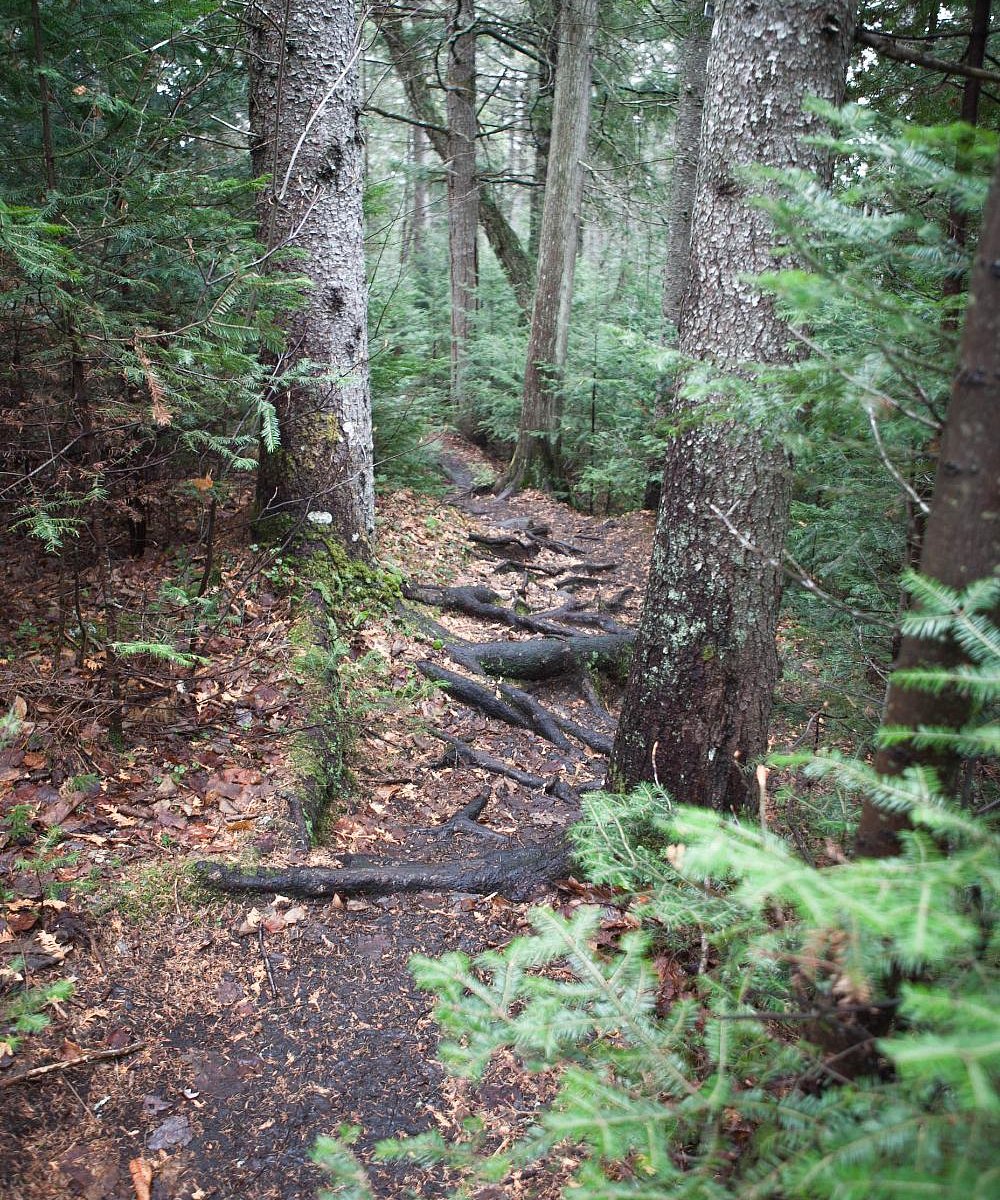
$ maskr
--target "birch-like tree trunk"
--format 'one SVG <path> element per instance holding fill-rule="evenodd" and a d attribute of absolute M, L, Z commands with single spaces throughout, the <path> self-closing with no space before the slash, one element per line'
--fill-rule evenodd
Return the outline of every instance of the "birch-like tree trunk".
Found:
<path fill-rule="evenodd" d="M 559 430 L 561 415 L 560 376 L 565 360 L 578 240 L 582 181 L 582 159 L 585 152 L 589 125 L 591 70 L 596 31 L 597 0 L 565 0 L 560 10 L 558 63 L 535 288 L 518 442 L 506 481 L 508 488 L 528 483 L 548 488 L 560 481 Z"/>
<path fill-rule="evenodd" d="M 610 768 L 614 785 L 629 788 L 644 780 L 659 782 L 679 801 L 726 809 L 743 807 L 753 800 L 752 763 L 765 751 L 773 688 L 778 674 L 775 637 L 789 496 L 789 470 L 785 454 L 752 428 L 707 422 L 681 433 L 668 447 L 645 607 Z M 746 277 L 774 268 L 773 236 L 765 214 L 751 206 L 739 167 L 752 162 L 779 167 L 821 168 L 820 150 L 803 143 L 817 121 L 801 107 L 809 94 L 840 103 L 855 20 L 849 1 L 721 0 L 710 54 L 691 242 L 691 276 L 680 316 L 679 347 L 684 353 L 734 371 L 741 363 L 782 361 L 789 336 L 773 305 Z"/>
<path fill-rule="evenodd" d="M 476 163 L 477 118 L 476 113 L 476 55 L 475 10 L 473 0 L 455 0 L 447 35 L 447 89 L 448 149 L 447 182 L 451 316 L 451 402 L 457 414 L 460 427 L 469 427 L 461 382 L 472 319 L 477 303 L 478 265 L 477 243 L 479 216 L 479 199 Z"/>
<path fill-rule="evenodd" d="M 374 526 L 373 460 L 367 336 L 367 299 L 362 220 L 363 165 L 358 94 L 359 32 L 353 3 L 324 4 L 316 0 L 254 0 L 249 10 L 250 42 L 249 50 L 251 150 L 254 173 L 271 178 L 259 201 L 261 239 L 280 264 L 284 247 L 305 251 L 289 268 L 308 277 L 312 285 L 301 310 L 289 316 L 286 363 L 307 360 L 315 365 L 312 381 L 282 390 L 274 397 L 281 435 L 281 447 L 269 454 L 263 446 L 258 477 L 259 516 L 318 514 L 351 553 L 367 555 Z"/>

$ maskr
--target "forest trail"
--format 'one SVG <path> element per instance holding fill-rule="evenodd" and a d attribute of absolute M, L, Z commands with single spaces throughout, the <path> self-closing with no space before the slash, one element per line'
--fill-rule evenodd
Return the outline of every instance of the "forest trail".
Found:
<path fill-rule="evenodd" d="M 361 1127 L 363 1152 L 379 1138 L 433 1128 L 455 1133 L 472 1110 L 482 1112 L 498 1142 L 528 1121 L 546 1081 L 530 1080 L 501 1058 L 476 1090 L 445 1078 L 435 1059 L 436 1027 L 406 968 L 408 957 L 503 945 L 523 928 L 531 898 L 439 892 L 281 902 L 239 895 L 219 901 L 178 889 L 177 876 L 149 913 L 123 907 L 97 920 L 72 906 L 60 937 L 77 988 L 44 1034 L 30 1040 L 0 1084 L 0 1195 L 6 1200 L 133 1200 L 150 1174 L 152 1200 L 306 1200 L 323 1182 L 309 1152 L 317 1137 L 350 1123 Z M 272 863 L 295 866 L 338 862 L 337 853 L 373 853 L 388 861 L 466 861 L 501 846 L 549 845 L 576 814 L 575 789 L 602 780 L 605 758 L 570 736 L 569 750 L 478 712 L 431 688 L 415 689 L 417 660 L 454 670 L 445 639 L 476 643 L 530 636 L 474 616 L 410 603 L 420 615 L 405 629 L 386 621 L 361 633 L 368 650 L 382 646 L 389 682 L 415 699 L 397 701 L 387 694 L 368 709 L 353 757 L 354 792 L 332 822 L 326 844 L 304 856 L 291 846 L 277 791 L 259 787 L 251 817 L 235 822 Z M 382 512 L 381 554 L 414 584 L 490 587 L 506 609 L 540 614 L 584 602 L 578 611 L 633 626 L 644 586 L 652 518 L 643 514 L 611 519 L 585 516 L 535 492 L 503 500 L 471 490 L 487 463 L 471 448 L 452 440 L 442 458 L 456 490 L 439 500 L 403 492 L 387 497 Z M 598 696 L 590 682 L 567 676 L 522 686 L 553 710 L 606 737 L 613 733 L 614 696 Z M 379 1197 L 443 1195 L 441 1175 L 398 1164 L 372 1169 Z M 447 757 L 449 748 L 431 729 L 553 785 L 555 794 Z M 431 833 L 476 797 L 487 800 L 479 820 L 495 838 L 460 827 L 445 839 Z M 8 1077 L 36 1064 L 60 1063 L 95 1050 L 122 1053 L 109 1061 L 83 1062 L 7 1088 Z M 495 1196 L 555 1195 L 556 1177 L 524 1175 Z M 565 909 L 593 892 L 572 882 L 536 895 Z M 190 856 L 179 831 L 175 855 Z M 222 857 L 224 837 L 206 845 Z M 599 631 L 567 624 L 567 634 Z"/>

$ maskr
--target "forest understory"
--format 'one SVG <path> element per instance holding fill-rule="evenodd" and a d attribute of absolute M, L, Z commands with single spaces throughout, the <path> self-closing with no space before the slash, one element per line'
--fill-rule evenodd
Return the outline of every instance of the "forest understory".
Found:
<path fill-rule="evenodd" d="M 491 470 L 479 451 L 453 438 L 442 456 L 456 487 L 440 498 L 399 490 L 380 504 L 380 561 L 404 575 L 401 609 L 364 617 L 347 634 L 344 707 L 325 710 L 303 663 L 302 612 L 284 562 L 255 560 L 240 516 L 220 522 L 220 590 L 240 617 L 196 647 L 211 657 L 192 668 L 132 659 L 125 679 L 125 747 L 108 745 L 102 654 L 51 653 L 58 618 L 21 546 L 6 550 L 3 603 L 20 616 L 17 653 L 5 650 L 2 681 L 23 699 L 27 734 L 0 759 L 6 821 L 0 867 L 28 859 L 3 910 L 2 955 L 23 955 L 32 985 L 71 975 L 76 990 L 55 1008 L 52 1024 L 0 1072 L 0 1195 L 32 1200 L 69 1196 L 98 1200 L 307 1196 L 322 1182 L 310 1155 L 316 1137 L 348 1124 L 363 1128 L 362 1153 L 379 1138 L 435 1128 L 458 1137 L 469 1113 L 480 1112 L 496 1146 L 522 1133 L 555 1081 L 521 1071 L 512 1055 L 500 1054 L 479 1086 L 447 1077 L 435 1061 L 436 1026 L 406 967 L 409 955 L 500 947 L 527 928 L 526 911 L 541 900 L 567 914 L 584 902 L 604 905 L 600 937 L 609 948 L 636 923 L 622 897 L 573 878 L 561 840 L 583 790 L 600 784 L 620 697 L 620 674 L 555 665 L 555 675 L 532 682 L 477 674 L 467 646 L 546 647 L 554 636 L 611 638 L 636 622 L 653 528 L 649 514 L 590 518 L 534 491 L 504 501 L 469 486 Z M 347 738 L 347 772 L 336 782 L 313 850 L 302 846 L 303 736 L 315 754 L 317 721 L 334 722 L 334 742 Z M 824 706 L 807 660 L 786 669 L 786 689 L 796 693 L 778 728 L 786 748 L 812 743 Z M 561 1159 L 521 1172 L 479 1197 L 555 1197 L 576 1162 L 569 1146 Z M 444 1195 L 442 1172 L 384 1163 L 371 1168 L 379 1197 Z M 153 549 L 143 559 L 120 559 L 118 584 L 141 610 L 176 565 Z M 281 868 L 280 894 L 222 896 L 204 885 L 234 865 L 267 888 L 266 871 Z M 690 991 L 699 968 L 697 949 L 656 959 L 665 999 Z M 805 844 L 792 812 L 775 806 L 772 775 L 762 820 L 786 827 L 806 855 L 824 860 L 824 846 Z M 448 876 L 449 889 L 401 891 L 395 885 L 417 863 Z M 332 871 L 325 899 L 299 899 L 290 894 L 308 868 Z M 526 715 L 502 690 L 534 699 L 522 727 L 478 707 L 479 689 L 512 714 Z M 528 853 L 527 874 L 476 878 L 477 863 L 493 864 Z M 377 881 L 360 892 L 343 885 L 346 869 L 360 865 Z M 432 682 L 449 672 L 473 687 L 463 701 Z"/>

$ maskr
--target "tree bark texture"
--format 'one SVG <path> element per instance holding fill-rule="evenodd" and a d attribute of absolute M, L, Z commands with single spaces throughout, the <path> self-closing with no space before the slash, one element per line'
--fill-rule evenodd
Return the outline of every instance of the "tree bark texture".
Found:
<path fill-rule="evenodd" d="M 773 688 L 778 674 L 775 635 L 781 584 L 780 560 L 790 499 L 787 457 L 755 430 L 710 421 L 678 435 L 668 448 L 646 601 L 610 768 L 615 787 L 631 788 L 641 781 L 659 782 L 679 801 L 735 810 L 751 804 L 750 765 L 765 751 Z M 691 239 L 691 273 L 679 324 L 679 347 L 686 355 L 737 371 L 741 363 L 781 361 L 789 335 L 770 302 L 746 278 L 774 267 L 773 236 L 764 214 L 751 207 L 740 165 L 759 162 L 775 167 L 821 167 L 820 151 L 802 143 L 817 123 L 801 106 L 808 94 L 841 101 L 853 28 L 853 5 L 844 0 L 834 3 L 722 0 L 710 56 Z"/>
<path fill-rule="evenodd" d="M 974 260 L 967 314 L 960 347 L 960 356 L 944 430 L 920 562 L 921 573 L 957 590 L 1000 571 L 1000 164 L 998 160 Z M 950 690 L 940 694 L 907 689 L 890 681 L 882 724 L 915 729 L 923 725 L 959 729 L 968 721 L 971 710 L 969 697 Z M 855 852 L 866 857 L 884 857 L 898 852 L 898 831 L 905 826 L 905 815 L 886 813 L 867 801 L 863 808 Z M 899 670 L 923 667 L 953 668 L 966 660 L 957 643 L 903 637 L 895 665 Z M 944 773 L 946 783 L 956 764 L 936 752 L 905 743 L 880 749 L 874 765 L 881 774 L 896 775 L 917 762 L 933 765 Z"/>
<path fill-rule="evenodd" d="M 479 202 L 476 163 L 477 120 L 476 115 L 476 52 L 475 13 L 473 0 L 455 0 L 448 28 L 447 57 L 447 91 L 448 149 L 447 178 L 451 319 L 451 402 L 457 413 L 460 426 L 467 426 L 461 380 L 467 345 L 477 301 L 478 267 L 477 241 L 479 217 Z"/>
<path fill-rule="evenodd" d="M 314 510 L 331 513 L 333 529 L 347 550 L 365 555 L 374 529 L 373 456 L 367 344 L 367 287 L 364 262 L 362 216 L 363 167 L 357 86 L 358 28 L 353 4 L 326 5 L 307 0 L 255 0 L 250 9 L 250 114 L 252 163 L 255 174 L 271 177 L 258 202 L 262 240 L 270 251 L 288 247 L 306 252 L 291 268 L 308 276 L 312 286 L 302 310 L 288 317 L 288 359 L 315 363 L 315 380 L 286 389 L 275 396 L 282 441 L 276 453 L 262 453 L 258 479 L 258 501 L 261 515 L 288 514 L 299 518 Z"/>
<path fill-rule="evenodd" d="M 560 376 L 565 362 L 577 247 L 582 187 L 582 159 L 585 153 L 589 123 L 591 68 L 596 31 L 597 0 L 564 0 L 559 22 L 559 61 L 554 101 L 536 279 L 518 440 L 507 481 L 517 487 L 526 482 L 548 487 L 560 479 L 559 426 L 561 414 Z"/>
<path fill-rule="evenodd" d="M 448 139 L 424 73 L 424 66 L 418 53 L 404 32 L 403 22 L 399 17 L 387 16 L 380 21 L 379 27 L 393 66 L 401 82 L 414 118 L 422 124 L 432 148 L 444 163 L 449 161 Z M 479 185 L 479 219 L 488 240 L 509 282 L 519 307 L 525 313 L 530 312 L 532 289 L 532 265 L 516 233 L 507 220 L 488 187 Z"/>
<path fill-rule="evenodd" d="M 530 114 L 530 125 L 534 150 L 534 158 L 529 205 L 529 231 L 528 252 L 535 259 L 538 255 L 552 124 L 553 102 L 559 49 L 558 28 L 558 0 L 531 0 L 529 7 L 530 18 L 536 33 L 536 42 L 546 61 L 538 64 L 537 88 Z"/>
<path fill-rule="evenodd" d="M 679 69 L 679 89 L 673 136 L 672 159 L 667 212 L 667 240 L 663 278 L 662 313 L 665 322 L 678 329 L 682 297 L 687 286 L 692 214 L 694 204 L 708 54 L 711 38 L 711 22 L 705 18 L 703 0 L 693 0 L 688 6 L 688 24 L 681 50 Z"/>
<path fill-rule="evenodd" d="M 711 41 L 711 22 L 705 18 L 703 0 L 691 0 L 688 6 L 686 30 L 680 51 L 677 107 L 673 132 L 672 162 L 666 214 L 667 236 L 662 282 L 661 309 L 663 320 L 661 339 L 663 345 L 675 343 L 683 298 L 689 276 L 691 221 L 695 197 L 708 53 Z M 654 399 L 656 421 L 662 421 L 668 411 L 670 400 L 670 379 L 662 375 L 657 380 Z M 651 471 L 644 493 L 643 509 L 658 511 L 661 492 L 661 479 Z"/>

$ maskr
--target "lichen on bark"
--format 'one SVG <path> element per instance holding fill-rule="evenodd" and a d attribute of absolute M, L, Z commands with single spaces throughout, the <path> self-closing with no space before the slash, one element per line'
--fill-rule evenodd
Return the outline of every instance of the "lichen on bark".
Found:
<path fill-rule="evenodd" d="M 286 512 L 303 519 L 309 511 L 329 511 L 338 540 L 354 554 L 367 557 L 374 528 L 373 450 L 368 372 L 367 303 L 362 217 L 363 168 L 357 78 L 360 43 L 354 4 L 326 5 L 303 0 L 254 0 L 248 9 L 251 147 L 254 173 L 269 178 L 259 197 L 260 236 L 271 254 L 271 262 L 280 268 L 285 248 L 303 251 L 294 268 L 313 284 L 301 310 L 287 317 L 288 347 L 282 363 L 307 361 L 314 366 L 310 381 L 278 388 L 273 396 L 281 435 L 281 450 L 270 453 L 262 448 L 258 484 L 258 510 L 263 517 Z"/>
<path fill-rule="evenodd" d="M 648 592 L 610 769 L 613 783 L 625 789 L 647 779 L 662 784 L 680 801 L 730 810 L 753 804 L 750 766 L 766 750 L 768 721 L 778 669 L 775 636 L 781 581 L 780 563 L 789 503 L 789 469 L 784 452 L 760 431 L 722 419 L 722 412 L 677 436 L 667 448 Z M 804 140 L 818 122 L 802 105 L 808 95 L 841 101 L 855 14 L 848 2 L 722 0 L 709 59 L 687 285 L 679 319 L 679 348 L 685 355 L 738 373 L 744 363 L 781 361 L 787 355 L 788 332 L 771 303 L 754 287 L 752 276 L 775 267 L 774 240 L 764 212 L 752 206 L 740 168 L 746 164 L 821 169 L 823 152 Z M 673 397 L 673 416 L 690 421 L 680 390 Z"/>

